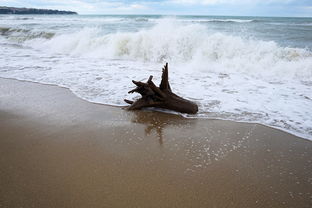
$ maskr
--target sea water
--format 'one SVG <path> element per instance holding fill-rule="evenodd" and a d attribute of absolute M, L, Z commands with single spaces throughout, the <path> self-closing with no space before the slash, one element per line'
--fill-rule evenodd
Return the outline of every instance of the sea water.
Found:
<path fill-rule="evenodd" d="M 13 78 L 57 85 L 67 87 L 80 97 L 89 101 L 120 106 L 125 105 L 123 99 L 134 99 L 140 96 L 126 94 L 134 87 L 130 80 L 146 81 L 151 74 L 157 84 L 160 80 L 161 70 L 164 63 L 169 62 L 169 78 L 173 91 L 179 95 L 196 102 L 199 106 L 199 113 L 194 117 L 215 118 L 264 124 L 312 140 L 312 18 L 231 17 L 215 16 L 141 16 L 117 15 L 113 16 L 101 15 L 75 15 L 71 16 L 53 15 L 29 15 L 25 16 L 9 15 L 1 15 L 0 20 L 0 77 Z"/>

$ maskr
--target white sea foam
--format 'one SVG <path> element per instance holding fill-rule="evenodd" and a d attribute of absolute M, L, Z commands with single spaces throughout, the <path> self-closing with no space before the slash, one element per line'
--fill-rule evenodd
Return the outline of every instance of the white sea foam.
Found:
<path fill-rule="evenodd" d="M 27 45 L 43 50 L 47 50 L 52 53 L 60 53 L 86 57 L 99 58 L 133 60 L 162 63 L 166 61 L 174 63 L 186 63 L 194 68 L 212 72 L 225 73 L 243 73 L 255 76 L 264 76 L 269 78 L 290 79 L 296 78 L 300 79 L 310 79 L 312 76 L 311 68 L 312 64 L 312 53 L 305 49 L 281 47 L 271 40 L 271 42 L 248 39 L 244 39 L 240 37 L 211 32 L 204 26 L 195 24 L 183 25 L 171 20 L 164 20 L 159 22 L 156 26 L 148 30 L 130 33 L 118 33 L 103 35 L 100 28 L 87 28 L 75 33 L 64 34 L 56 36 L 49 40 L 45 39 L 41 41 L 37 40 L 28 41 Z"/>
<path fill-rule="evenodd" d="M 151 74 L 155 76 L 155 82 L 159 81 L 161 73 L 160 68 L 165 62 L 169 62 L 171 84 L 175 92 L 198 103 L 200 107 L 199 117 L 219 118 L 260 123 L 284 130 L 306 138 L 312 139 L 312 118 L 311 114 L 312 104 L 312 52 L 306 49 L 283 47 L 272 41 L 264 41 L 221 33 L 211 30 L 207 26 L 191 23 L 186 24 L 172 19 L 156 20 L 157 24 L 153 27 L 142 29 L 136 32 L 118 32 L 108 33 L 103 31 L 103 27 L 82 28 L 78 31 L 58 33 L 51 38 L 39 37 L 27 39 L 22 43 L 25 48 L 1 47 L 0 52 L 6 56 L 0 56 L 0 76 L 60 85 L 69 88 L 82 98 L 95 102 L 117 105 L 123 105 L 123 98 L 131 99 L 133 95 L 126 95 L 131 88 L 131 79 L 143 80 Z M 0 43 L 9 43 L 2 37 Z"/>

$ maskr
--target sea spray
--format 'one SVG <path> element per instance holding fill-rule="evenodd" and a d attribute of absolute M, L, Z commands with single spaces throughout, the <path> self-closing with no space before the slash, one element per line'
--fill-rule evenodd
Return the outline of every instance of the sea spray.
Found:
<path fill-rule="evenodd" d="M 272 41 L 264 41 L 252 39 L 246 39 L 236 36 L 219 33 L 214 33 L 204 26 L 197 24 L 190 24 L 186 25 L 170 20 L 159 21 L 153 28 L 136 32 L 116 33 L 104 35 L 100 28 L 84 28 L 78 32 L 58 35 L 50 39 L 38 40 L 31 40 L 25 43 L 26 45 L 53 53 L 62 53 L 68 55 L 97 58 L 133 60 L 158 63 L 168 62 L 175 63 L 186 63 L 201 69 L 221 73 L 243 73 L 255 76 L 264 76 L 272 78 L 277 78 L 291 79 L 295 78 L 302 79 L 311 79 L 312 54 L 309 50 L 297 48 L 282 47 Z"/>

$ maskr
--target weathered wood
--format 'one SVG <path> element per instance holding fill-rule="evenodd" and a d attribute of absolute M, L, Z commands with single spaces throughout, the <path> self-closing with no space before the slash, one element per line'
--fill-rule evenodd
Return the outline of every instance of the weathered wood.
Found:
<path fill-rule="evenodd" d="M 162 79 L 159 87 L 156 86 L 152 80 L 153 76 L 151 75 L 146 83 L 134 81 L 132 81 L 137 87 L 127 93 L 133 93 L 135 92 L 141 94 L 142 97 L 136 101 L 124 100 L 127 103 L 131 105 L 126 108 L 129 110 L 139 110 L 143 108 L 149 107 L 153 107 L 167 109 L 179 112 L 184 113 L 194 114 L 198 112 L 198 107 L 196 103 L 190 101 L 178 96 L 172 92 L 169 82 L 168 69 L 168 64 L 167 62 L 162 71 Z"/>

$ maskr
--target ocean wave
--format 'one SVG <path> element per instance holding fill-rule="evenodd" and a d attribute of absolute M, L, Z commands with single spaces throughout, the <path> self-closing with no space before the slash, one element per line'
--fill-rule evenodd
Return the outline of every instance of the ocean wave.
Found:
<path fill-rule="evenodd" d="M 33 17 L 28 17 L 20 16 L 22 17 L 18 16 L 10 16 L 6 19 L 17 20 L 32 20 L 35 18 Z"/>
<path fill-rule="evenodd" d="M 312 26 L 312 23 L 305 23 L 289 22 L 269 22 L 268 24 L 272 25 L 283 26 Z"/>
<path fill-rule="evenodd" d="M 33 39 L 51 39 L 55 34 L 56 33 L 41 31 L 37 31 L 29 29 L 17 28 L 4 27 L 0 27 L 0 36 L 3 36 L 11 40 L 17 41 L 18 42 L 22 42 Z"/>
<path fill-rule="evenodd" d="M 307 79 L 312 77 L 312 52 L 306 49 L 283 47 L 272 41 L 265 41 L 250 39 L 219 33 L 213 33 L 201 24 L 180 24 L 175 21 L 161 20 L 152 28 L 130 33 L 130 32 L 107 34 L 104 36 L 100 28 L 85 28 L 78 32 L 67 34 L 57 35 L 49 39 L 38 40 L 34 39 L 27 41 L 27 45 L 38 49 L 47 50 L 53 53 L 60 53 L 86 57 L 115 59 L 136 60 L 147 62 L 155 62 L 162 63 L 166 61 L 174 63 L 184 63 L 196 65 L 196 68 L 202 68 L 221 73 L 245 73 L 256 76 L 277 77 L 289 79 L 295 78 L 302 79 Z"/>
<path fill-rule="evenodd" d="M 135 21 L 138 22 L 147 22 L 150 20 L 147 18 L 135 18 Z"/>
<path fill-rule="evenodd" d="M 205 22 L 209 23 L 211 22 L 214 23 L 248 23 L 257 21 L 252 19 L 250 19 L 252 20 L 248 19 L 190 19 L 192 20 L 187 20 L 185 21 L 190 21 L 196 23 L 196 22 L 203 23 L 207 23 Z"/>

